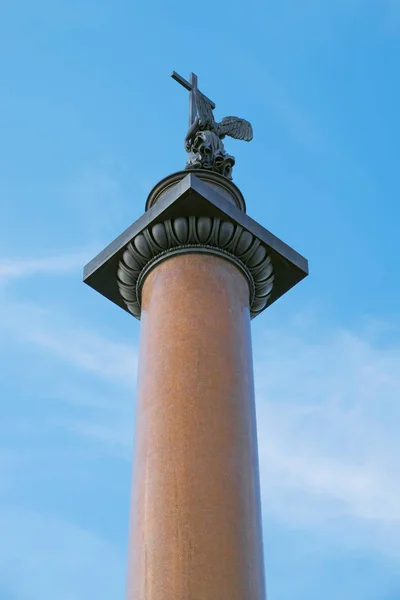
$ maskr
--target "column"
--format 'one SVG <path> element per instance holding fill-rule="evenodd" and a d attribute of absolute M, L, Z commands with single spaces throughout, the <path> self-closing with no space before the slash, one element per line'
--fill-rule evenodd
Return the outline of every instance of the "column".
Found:
<path fill-rule="evenodd" d="M 252 357 L 250 329 L 249 284 L 243 272 L 227 259 L 211 253 L 190 252 L 172 256 L 159 264 L 148 274 L 143 284 L 141 306 L 141 332 L 131 517 L 130 547 L 128 565 L 128 600 L 263 600 L 265 593 Z"/>

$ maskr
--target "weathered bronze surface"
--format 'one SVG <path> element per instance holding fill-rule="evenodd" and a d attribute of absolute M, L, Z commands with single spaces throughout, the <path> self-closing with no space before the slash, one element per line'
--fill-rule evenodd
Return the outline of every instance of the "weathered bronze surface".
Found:
<path fill-rule="evenodd" d="M 222 140 L 227 136 L 246 141 L 251 141 L 253 137 L 253 130 L 251 125 L 246 119 L 230 116 L 223 118 L 221 122 L 217 123 L 214 118 L 213 111 L 215 104 L 198 89 L 198 80 L 195 74 L 191 73 L 189 82 L 174 71 L 171 76 L 190 92 L 189 109 L 189 128 L 184 143 L 185 148 L 188 153 L 188 160 L 185 169 L 208 169 L 218 173 L 229 179 L 232 179 L 232 169 L 235 163 L 234 157 L 228 154 L 225 149 Z"/>
<path fill-rule="evenodd" d="M 238 187 L 230 180 L 212 171 L 208 170 L 198 169 L 192 174 L 202 182 L 206 183 L 222 197 L 232 203 L 244 212 L 246 212 L 246 204 L 243 195 Z M 146 211 L 163 198 L 169 193 L 174 194 L 177 188 L 173 191 L 171 189 L 183 180 L 187 181 L 188 170 L 184 170 L 169 175 L 157 183 L 150 192 L 146 201 L 145 207 Z M 190 181 L 196 181 L 192 177 Z"/>
<path fill-rule="evenodd" d="M 265 594 L 256 428 L 251 344 L 248 283 L 241 271 L 228 261 L 213 255 L 188 254 L 175 256 L 157 266 L 147 277 L 143 286 L 138 390 L 131 516 L 130 551 L 128 565 L 128 600 L 224 599 L 235 600 L 264 600 Z"/>
<path fill-rule="evenodd" d="M 164 259 L 179 249 L 179 244 L 192 247 L 187 251 L 208 252 L 206 245 L 235 255 L 247 268 L 254 258 L 246 252 L 264 252 L 270 263 L 273 280 L 273 288 L 268 290 L 270 273 L 265 276 L 261 273 L 263 264 L 255 263 L 254 284 L 259 291 L 257 303 L 252 306 L 252 316 L 258 315 L 308 274 L 308 265 L 307 260 L 245 214 L 238 204 L 240 198 L 234 191 L 224 186 L 224 196 L 219 192 L 215 181 L 213 186 L 189 173 L 186 177 L 171 185 L 169 179 L 175 180 L 175 174 L 163 180 L 163 186 L 158 187 L 157 194 L 151 207 L 131 226 L 84 268 L 84 281 L 123 309 L 131 312 L 136 318 L 140 318 L 140 291 L 136 288 L 141 272 L 147 269 L 150 262 L 157 259 L 158 255 L 163 253 Z M 213 230 L 203 243 L 192 230 L 186 229 L 188 237 L 182 237 L 182 241 L 173 242 L 171 236 L 167 237 L 168 247 L 162 248 L 154 235 L 154 228 L 161 230 L 160 225 L 182 219 L 189 219 L 197 221 L 200 219 L 215 223 L 230 223 L 232 232 L 243 231 L 243 237 L 250 243 L 241 254 L 239 245 L 235 245 L 233 238 L 225 245 L 226 237 Z M 134 278 L 127 279 L 121 273 L 121 265 L 125 261 L 129 268 L 129 254 L 133 255 L 131 267 L 136 274 Z M 216 178 L 226 182 L 228 180 L 214 174 Z M 228 226 L 224 225 L 223 231 L 227 232 Z M 231 201 L 226 197 L 231 192 Z M 260 273 L 256 270 L 260 265 Z"/>

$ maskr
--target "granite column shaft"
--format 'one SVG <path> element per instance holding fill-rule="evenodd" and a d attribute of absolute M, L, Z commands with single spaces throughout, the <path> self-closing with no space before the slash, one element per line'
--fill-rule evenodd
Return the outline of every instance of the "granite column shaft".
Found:
<path fill-rule="evenodd" d="M 159 264 L 147 275 L 142 288 L 140 348 L 128 571 L 127 600 L 183 600 L 190 599 L 263 600 L 265 595 L 259 479 L 249 304 L 249 284 L 243 273 L 232 262 L 213 254 L 189 253 L 172 256 Z"/>

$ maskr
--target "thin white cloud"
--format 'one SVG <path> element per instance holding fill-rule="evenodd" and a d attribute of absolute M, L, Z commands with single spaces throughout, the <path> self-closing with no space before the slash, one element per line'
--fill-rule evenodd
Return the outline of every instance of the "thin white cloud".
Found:
<path fill-rule="evenodd" d="M 400 451 L 397 429 L 400 422 L 400 348 L 385 346 L 378 340 L 369 339 L 368 335 L 335 330 L 325 333 L 319 332 L 317 323 L 311 330 L 308 325 L 303 328 L 294 325 L 289 329 L 285 327 L 257 336 L 255 356 L 260 462 L 264 506 L 267 513 L 289 522 L 319 521 L 342 516 L 383 523 L 400 522 L 400 483 L 398 462 Z M 138 351 L 128 344 L 102 339 L 91 332 L 69 332 L 69 328 L 48 331 L 40 320 L 38 325 L 25 334 L 27 339 L 68 362 L 87 370 L 100 377 L 133 388 L 135 381 Z M 93 423 L 81 421 L 68 423 L 69 429 L 108 445 L 110 453 L 129 458 L 131 449 L 131 421 L 127 425 L 126 414 L 116 413 L 114 419 Z"/>
<path fill-rule="evenodd" d="M 0 546 L 0 592 L 2 598 L 14 598 L 18 600 L 42 600 L 47 597 L 56 600 L 86 600 L 91 597 L 100 600 L 108 600 L 113 597 L 123 597 L 125 582 L 125 556 L 121 555 L 112 545 L 97 535 L 62 519 L 21 510 L 2 508 L 0 519 L 0 529 L 3 542 Z"/>
<path fill-rule="evenodd" d="M 83 419 L 77 420 L 71 420 L 61 425 L 77 435 L 84 438 L 89 439 L 97 444 L 101 444 L 109 455 L 127 460 L 132 460 L 133 424 L 133 419 L 126 416 L 123 420 L 118 414 L 116 418 L 109 418 L 105 419 L 97 418 L 95 422 Z"/>
<path fill-rule="evenodd" d="M 397 431 L 400 420 L 400 347 L 386 345 L 365 335 L 339 330 L 323 333 L 316 322 L 312 328 L 287 325 L 264 334 L 259 331 L 255 345 L 255 372 L 257 400 L 260 462 L 264 506 L 266 511 L 283 520 L 305 522 L 341 516 L 384 522 L 400 521 L 400 474 L 399 470 L 400 444 Z M 66 363 L 116 385 L 121 385 L 133 391 L 136 382 L 137 348 L 132 344 L 108 339 L 68 321 L 65 317 L 57 321 L 45 311 L 18 308 L 18 317 L 6 322 L 24 344 L 28 342 Z M 131 447 L 131 434 L 126 411 L 116 410 L 113 418 L 90 423 L 86 421 L 70 422 L 66 425 L 69 429 L 108 445 L 111 452 L 129 458 Z M 293 502 L 302 496 L 300 504 Z M 104 413 L 104 405 L 97 409 Z"/>
<path fill-rule="evenodd" d="M 365 335 L 343 331 L 318 332 L 317 322 L 311 332 L 308 328 L 285 327 L 265 334 L 255 349 L 259 450 L 264 514 L 295 526 L 330 522 L 336 519 L 353 519 L 374 530 L 392 527 L 391 536 L 395 536 L 400 548 L 400 440 L 398 434 L 400 422 L 400 347 L 386 345 Z M 392 544 L 388 551 L 397 552 Z"/>
<path fill-rule="evenodd" d="M 75 173 L 72 178 L 64 183 L 61 196 L 65 204 L 71 208 L 76 220 L 77 225 L 81 230 L 86 240 L 93 241 L 93 245 L 101 244 L 106 245 L 126 227 L 126 219 L 131 217 L 132 203 L 127 201 L 127 197 L 119 181 L 113 173 L 112 164 L 108 161 L 104 161 L 100 164 L 85 168 L 79 173 Z"/>
<path fill-rule="evenodd" d="M 83 269 L 83 265 L 93 256 L 91 250 L 79 250 L 79 251 L 62 254 L 36 258 L 6 259 L 0 259 L 0 282 L 5 280 L 25 277 L 40 274 L 48 274 L 55 275 L 77 270 Z"/>
<path fill-rule="evenodd" d="M 285 124 L 293 139 L 308 149 L 315 151 L 320 151 L 325 149 L 325 143 L 311 118 L 306 114 L 305 109 L 300 109 L 300 107 L 288 98 L 288 94 L 284 91 L 283 87 L 264 74 L 263 77 L 261 69 L 255 75 L 260 86 L 259 90 L 261 97 L 265 98 L 265 102 L 272 108 Z"/>
<path fill-rule="evenodd" d="M 320 132 L 315 125 L 310 116 L 306 114 L 306 109 L 300 107 L 300 103 L 293 99 L 293 90 L 289 91 L 284 89 L 284 86 L 272 78 L 270 74 L 266 72 L 264 68 L 242 54 L 239 56 L 235 56 L 236 67 L 240 66 L 238 72 L 243 82 L 251 88 L 256 97 L 260 98 L 260 102 L 272 109 L 285 126 L 290 136 L 299 144 L 309 150 L 321 152 L 326 149 L 326 144 Z M 262 126 L 262 122 L 258 125 Z"/>
<path fill-rule="evenodd" d="M 47 309 L 23 303 L 14 302 L 2 306 L 3 314 L 7 317 L 1 324 L 3 329 L 10 335 L 26 345 L 28 343 L 62 361 L 81 370 L 89 372 L 99 377 L 132 389 L 135 385 L 137 364 L 137 351 L 135 345 L 113 340 L 93 331 L 63 314 L 58 315 Z"/>
<path fill-rule="evenodd" d="M 363 523 L 366 528 L 382 531 L 389 526 L 400 548 L 400 440 L 398 433 L 400 418 L 400 346 L 386 344 L 371 328 L 359 333 L 337 329 L 325 330 L 316 322 L 302 326 L 300 320 L 266 332 L 258 330 L 255 341 L 255 367 L 261 479 L 264 514 L 294 526 L 327 523 L 337 519 L 348 519 Z M 35 348 L 113 385 L 121 385 L 132 391 L 136 381 L 137 351 L 134 344 L 109 339 L 70 321 L 34 307 L 15 306 L 7 314 L 5 324 L 11 334 Z M 62 425 L 77 434 L 104 446 L 110 454 L 128 459 L 131 455 L 131 418 L 125 410 L 116 409 L 113 414 L 111 401 L 106 408 L 109 415 L 105 418 L 104 407 L 98 406 L 99 419 L 66 420 Z"/>

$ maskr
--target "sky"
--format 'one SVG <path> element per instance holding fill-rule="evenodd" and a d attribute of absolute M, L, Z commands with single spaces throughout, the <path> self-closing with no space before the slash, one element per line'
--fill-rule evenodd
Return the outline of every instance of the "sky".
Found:
<path fill-rule="evenodd" d="M 255 139 L 249 144 L 227 139 L 227 151 L 236 156 L 234 180 L 245 196 L 248 214 L 309 259 L 310 275 L 252 323 L 266 577 L 269 600 L 400 599 L 400 284 L 398 260 L 399 208 L 400 0 L 271 0 L 206 4 L 156 0 L 0 0 L 0 391 L 0 600 L 123 600 L 124 594 L 139 322 L 82 283 L 82 267 L 142 214 L 148 192 L 161 178 L 184 167 L 188 93 L 169 76 L 173 69 L 186 78 L 194 70 L 204 93 L 215 101 L 217 119 L 232 113 L 252 121 Z"/>

